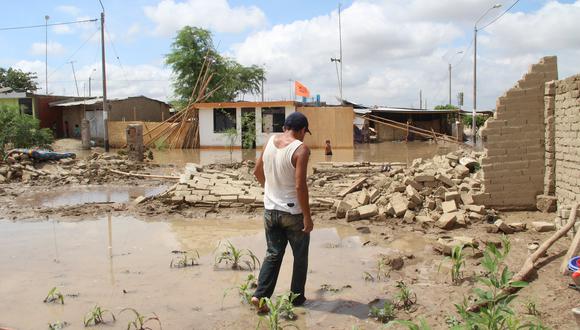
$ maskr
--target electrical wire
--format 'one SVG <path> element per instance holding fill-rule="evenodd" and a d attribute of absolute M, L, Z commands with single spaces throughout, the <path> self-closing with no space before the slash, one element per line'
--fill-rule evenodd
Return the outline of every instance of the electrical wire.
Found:
<path fill-rule="evenodd" d="M 498 16 L 490 22 L 478 30 L 482 30 L 484 29 L 498 20 L 502 17 L 516 5 L 520 0 L 516 0 L 514 3 Z"/>
<path fill-rule="evenodd" d="M 108 32 L 108 31 L 105 27 L 105 31 L 107 35 L 109 41 L 113 49 L 113 51 L 115 54 L 117 60 L 121 68 L 122 73 L 125 81 L 129 81 L 127 78 L 126 72 L 122 63 L 119 56 L 114 43 L 113 40 Z"/>
<path fill-rule="evenodd" d="M 66 64 L 86 45 L 96 34 L 99 30 L 98 28 L 91 36 L 82 43 L 80 47 L 75 50 L 71 55 L 71 56 L 67 58 L 64 62 L 49 74 L 48 77 L 50 77 L 56 72 L 59 70 Z"/>
<path fill-rule="evenodd" d="M 73 24 L 86 23 L 91 22 L 95 22 L 98 20 L 96 19 L 89 19 L 85 20 L 67 22 L 56 23 L 37 25 L 24 26 L 14 27 L 8 27 L 0 28 L 0 31 L 15 30 L 27 29 L 36 28 L 44 28 L 48 26 L 68 25 Z"/>

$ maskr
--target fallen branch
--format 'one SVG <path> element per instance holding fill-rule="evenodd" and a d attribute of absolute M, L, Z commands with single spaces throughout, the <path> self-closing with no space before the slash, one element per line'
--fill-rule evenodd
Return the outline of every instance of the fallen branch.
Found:
<path fill-rule="evenodd" d="M 529 277 L 535 268 L 537 262 L 553 244 L 567 233 L 574 226 L 576 219 L 576 210 L 578 207 L 578 203 L 574 204 L 567 224 L 551 236 L 548 240 L 544 241 L 536 251 L 527 258 L 519 272 L 513 276 L 511 282 L 524 281 Z M 503 289 L 499 296 L 508 295 L 516 292 L 521 288 L 510 287 L 509 288 Z M 468 310 L 472 312 L 476 312 L 488 304 L 485 303 L 479 303 L 469 307 Z"/>
<path fill-rule="evenodd" d="M 161 179 L 180 180 L 180 177 L 173 176 L 159 175 L 154 175 L 144 174 L 132 173 L 124 172 L 112 169 L 108 169 L 110 172 L 122 175 L 136 177 L 148 178 Z"/>

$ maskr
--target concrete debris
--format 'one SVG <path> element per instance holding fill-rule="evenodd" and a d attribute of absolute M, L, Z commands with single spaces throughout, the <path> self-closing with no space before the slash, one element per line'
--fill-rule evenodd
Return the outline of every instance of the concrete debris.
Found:
<path fill-rule="evenodd" d="M 457 206 L 455 200 L 449 200 L 451 201 L 442 202 L 441 205 L 442 209 L 444 213 L 454 212 L 457 211 Z"/>
<path fill-rule="evenodd" d="M 313 165 L 314 173 L 307 178 L 310 189 L 311 209 L 333 211 L 338 219 L 345 219 L 350 222 L 365 219 L 382 219 L 387 221 L 391 218 L 398 218 L 408 223 L 416 223 L 429 226 L 433 225 L 447 230 L 459 225 L 466 226 L 474 222 L 482 222 L 486 219 L 487 211 L 480 201 L 486 200 L 482 179 L 478 166 L 470 168 L 460 164 L 460 160 L 466 157 L 478 161 L 482 154 L 467 150 L 458 150 L 444 156 L 436 156 L 431 159 L 416 159 L 409 167 L 402 163 L 344 162 L 323 162 Z M 188 167 L 182 176 L 179 185 L 163 199 L 169 203 L 185 203 L 191 206 L 233 207 L 237 204 L 254 208 L 262 207 L 263 190 L 252 175 L 253 164 L 237 163 L 236 167 L 212 168 L 195 164 Z"/>
<path fill-rule="evenodd" d="M 95 152 L 85 159 L 76 159 L 68 158 L 57 160 L 36 161 L 25 154 L 17 154 L 11 155 L 4 160 L 0 162 L 0 183 L 20 182 L 30 185 L 46 185 L 57 186 L 69 184 L 99 184 L 111 182 L 128 181 L 132 181 L 136 179 L 117 173 L 110 172 L 113 170 L 124 172 L 130 172 L 134 171 L 141 172 L 158 166 L 159 165 L 143 162 L 138 162 L 130 161 L 125 154 L 101 154 Z"/>
<path fill-rule="evenodd" d="M 554 223 L 546 222 L 532 222 L 532 224 L 531 224 L 535 231 L 540 232 L 545 232 L 554 231 L 556 230 L 556 226 Z"/>
<path fill-rule="evenodd" d="M 536 206 L 539 211 L 546 213 L 551 212 L 555 212 L 557 208 L 557 198 L 554 196 L 543 195 L 539 195 L 537 196 L 536 197 Z"/>
<path fill-rule="evenodd" d="M 438 227 L 442 229 L 448 229 L 446 230 L 452 229 L 457 222 L 457 213 L 453 212 L 451 213 L 444 213 L 435 224 Z"/>

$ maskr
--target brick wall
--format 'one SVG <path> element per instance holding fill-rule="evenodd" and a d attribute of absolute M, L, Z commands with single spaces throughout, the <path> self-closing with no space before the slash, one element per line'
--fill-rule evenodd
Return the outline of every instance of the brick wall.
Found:
<path fill-rule="evenodd" d="M 553 143 L 554 159 L 550 167 L 547 171 L 551 171 L 556 174 L 551 178 L 555 188 L 555 194 L 558 200 L 558 206 L 569 205 L 576 201 L 580 201 L 580 74 L 565 79 L 553 82 L 551 91 L 553 96 L 548 94 L 546 97 L 547 101 L 551 96 L 554 100 L 553 120 L 549 123 L 553 126 L 548 126 L 546 131 L 552 131 L 554 135 Z M 548 184 L 546 188 L 550 188 L 550 178 L 547 178 Z"/>
<path fill-rule="evenodd" d="M 544 190 L 545 143 L 544 104 L 545 82 L 557 79 L 557 60 L 555 56 L 541 58 L 539 63 L 532 65 L 527 73 L 516 84 L 497 100 L 494 117 L 487 120 L 481 132 L 486 154 L 482 161 L 486 198 L 482 202 L 488 206 L 503 209 L 533 209 L 536 204 L 536 195 L 542 194 Z"/>

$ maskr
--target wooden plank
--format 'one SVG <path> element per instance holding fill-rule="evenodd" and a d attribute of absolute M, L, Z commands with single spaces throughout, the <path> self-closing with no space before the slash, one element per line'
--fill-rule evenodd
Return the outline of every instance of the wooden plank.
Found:
<path fill-rule="evenodd" d="M 362 178 L 360 178 L 354 181 L 353 185 L 352 183 L 348 188 L 346 188 L 338 194 L 339 197 L 343 197 L 350 193 L 354 191 L 368 179 L 365 177 Z"/>

